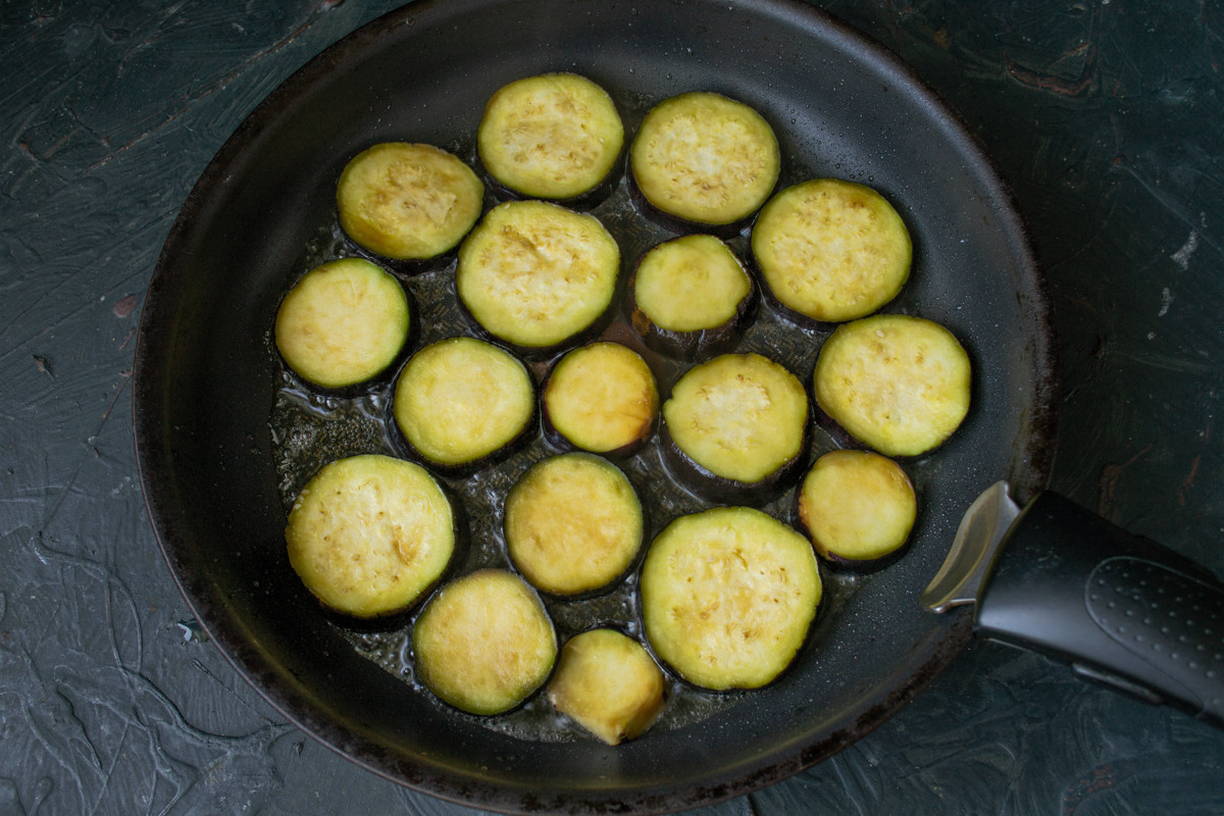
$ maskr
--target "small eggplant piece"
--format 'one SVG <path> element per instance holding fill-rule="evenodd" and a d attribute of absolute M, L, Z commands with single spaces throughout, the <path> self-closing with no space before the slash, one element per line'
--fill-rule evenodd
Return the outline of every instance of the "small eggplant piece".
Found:
<path fill-rule="evenodd" d="M 654 374 L 639 354 L 623 345 L 610 342 L 595 342 L 569 352 L 553 367 L 542 389 L 541 402 L 546 434 L 553 443 L 615 457 L 629 456 L 651 437 L 658 414 L 659 400 Z"/>
<path fill-rule="evenodd" d="M 442 576 L 454 553 L 456 541 L 455 522 L 451 504 L 434 478 L 418 464 L 380 455 L 360 455 L 331 462 L 320 470 L 299 493 L 288 518 L 285 536 L 290 563 L 308 589 L 327 607 L 341 614 L 366 619 L 390 616 L 406 610 Z"/>
<path fill-rule="evenodd" d="M 411 630 L 417 678 L 441 700 L 463 711 L 479 715 L 494 715 L 515 708 L 545 683 L 557 657 L 557 641 L 554 627 L 539 597 L 518 577 L 504 570 L 488 569 L 475 571 L 442 587 L 429 601 Z"/>
<path fill-rule="evenodd" d="M 483 206 L 484 186 L 474 172 L 454 155 L 431 145 L 396 142 L 375 144 L 358 154 L 346 165 L 338 181 L 336 197 L 340 223 L 345 233 L 360 246 L 378 255 L 400 261 L 424 260 L 440 255 L 456 246 L 476 223 Z"/>
<path fill-rule="evenodd" d="M 586 631 L 573 637 L 563 647 L 556 672 L 548 687 L 548 696 L 554 706 L 607 744 L 614 745 L 642 734 L 655 722 L 664 705 L 664 677 L 657 665 L 639 642 L 615 630 L 603 628 Z"/>
<path fill-rule="evenodd" d="M 505 502 L 504 531 L 509 556 L 516 567 L 534 587 L 554 595 L 571 596 L 584 595 L 609 585 L 627 572 L 641 548 L 644 532 L 643 509 L 634 488 L 622 471 L 609 461 L 588 453 L 571 453 L 544 459 L 528 469 L 510 491 Z"/>
<path fill-rule="evenodd" d="M 304 380 L 325 389 L 342 389 L 371 379 L 386 370 L 399 355 L 408 338 L 410 323 L 409 301 L 403 287 L 395 277 L 375 264 L 361 258 L 346 258 L 325 263 L 310 270 L 290 289 L 278 308 L 274 331 L 275 344 L 284 362 Z"/>
<path fill-rule="evenodd" d="M 888 456 L 917 456 L 940 445 L 957 429 L 969 411 L 971 390 L 971 369 L 969 357 L 956 337 L 944 327 L 930 320 L 902 315 L 877 315 L 841 325 L 822 345 L 813 373 L 813 392 L 821 410 L 855 439 Z"/>
<path fill-rule="evenodd" d="M 755 289 L 751 276 L 726 244 L 714 236 L 697 234 L 680 237 L 657 245 L 642 256 L 628 285 L 628 307 L 630 322 L 647 346 L 670 357 L 691 361 L 723 352 L 735 345 L 751 318 Z"/>
<path fill-rule="evenodd" d="M 777 182 L 781 164 L 777 138 L 767 121 L 749 106 L 716 93 L 692 92 L 666 99 L 647 113 L 630 148 L 630 167 L 635 184 L 647 201 L 661 212 L 696 224 L 723 225 L 743 220 L 757 210 L 768 197 Z"/>
<path fill-rule="evenodd" d="M 605 90 L 589 79 L 572 73 L 551 73 L 519 79 L 502 87 L 488 100 L 478 131 L 478 150 L 481 163 L 496 182 L 513 191 L 532 198 L 563 200 L 579 197 L 598 187 L 614 168 L 624 142 L 624 129 L 616 107 Z"/>
<path fill-rule="evenodd" d="M 439 470 L 458 475 L 489 464 L 510 452 L 514 443 L 524 437 L 535 414 L 535 394 L 532 379 L 525 366 L 508 352 L 492 344 L 470 337 L 455 337 L 433 343 L 413 354 L 397 377 L 391 409 L 400 434 L 415 453 Z"/>
<path fill-rule="evenodd" d="M 529 353 L 546 353 L 575 341 L 607 314 L 615 294 L 620 268 L 620 248 L 597 218 L 542 201 L 510 201 L 493 208 L 460 246 L 455 286 L 462 304 L 475 321 L 490 335 Z"/>
<path fill-rule="evenodd" d="M 768 294 L 790 314 L 804 322 L 833 323 L 863 317 L 881 308 L 900 292 L 909 276 L 912 254 L 911 239 L 903 221 L 887 200 L 870 187 L 836 179 L 815 179 L 791 186 L 777 194 L 765 205 L 752 227 L 751 248 Z"/>
<path fill-rule="evenodd" d="M 722 507 L 674 519 L 650 544 L 641 572 L 640 599 L 644 630 L 655 653 L 689 683 L 709 689 L 755 688 L 769 684 L 790 664 L 803 643 L 822 596 L 822 585 L 815 555 L 809 542 L 792 528 L 759 511 L 744 507 Z"/>
<path fill-rule="evenodd" d="M 726 354 L 688 370 L 677 382 L 663 407 L 664 427 L 664 452 L 673 475 L 693 491 L 713 501 L 737 502 L 762 501 L 784 490 L 801 470 L 807 447 L 810 413 L 807 395 L 800 381 L 786 368 L 764 356 L 751 354 Z"/>
<path fill-rule="evenodd" d="M 822 455 L 812 466 L 796 495 L 797 514 L 819 555 L 838 565 L 858 569 L 879 566 L 903 548 L 908 539 L 917 515 L 917 500 L 912 484 L 901 466 L 891 459 L 869 451 L 853 450 L 836 450 Z"/>

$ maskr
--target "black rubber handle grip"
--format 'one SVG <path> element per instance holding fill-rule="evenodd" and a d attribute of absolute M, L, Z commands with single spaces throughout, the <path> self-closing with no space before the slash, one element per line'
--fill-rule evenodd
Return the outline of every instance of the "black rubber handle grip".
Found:
<path fill-rule="evenodd" d="M 1081 676 L 1151 702 L 1172 704 L 1215 726 L 1224 728 L 1224 586 L 1209 572 L 1188 559 L 1148 539 L 1131 534 L 1058 495 L 1047 492 L 1038 496 L 1013 523 L 989 582 L 979 600 L 975 621 L 979 631 L 992 639 L 1034 649 L 1069 662 Z"/>

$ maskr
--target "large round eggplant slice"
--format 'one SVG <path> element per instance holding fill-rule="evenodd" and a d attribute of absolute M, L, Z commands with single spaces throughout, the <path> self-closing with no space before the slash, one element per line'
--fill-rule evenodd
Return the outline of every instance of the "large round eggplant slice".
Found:
<path fill-rule="evenodd" d="M 677 475 L 696 491 L 717 500 L 733 501 L 737 498 L 756 498 L 777 488 L 799 465 L 806 446 L 809 415 L 808 399 L 802 383 L 783 366 L 763 356 L 751 353 L 722 355 L 689 370 L 676 383 L 662 410 L 667 438 L 665 450 Z"/>
<path fill-rule="evenodd" d="M 813 389 L 819 408 L 853 437 L 881 453 L 891 456 L 915 456 L 938 446 L 959 427 L 970 407 L 971 371 L 969 357 L 955 336 L 942 326 L 930 320 L 902 315 L 876 315 L 839 326 L 821 347 L 813 375 Z"/>
<path fill-rule="evenodd" d="M 342 171 L 337 187 L 337 203 L 341 227 L 357 244 L 378 255 L 397 260 L 423 260 L 437 256 L 456 246 L 476 222 L 482 209 L 484 188 L 476 174 L 456 156 L 431 145 L 398 142 L 379 143 L 356 155 Z"/>
<path fill-rule="evenodd" d="M 455 529 L 451 505 L 432 476 L 417 464 L 381 455 L 362 455 L 334 461 L 321 469 L 302 489 L 289 514 L 285 535 L 290 563 L 308 589 L 326 606 L 345 615 L 368 619 L 406 610 L 442 575 L 455 549 Z"/>
<path fill-rule="evenodd" d="M 543 414 L 549 433 L 578 449 L 618 456 L 627 455 L 635 451 L 650 437 L 658 412 L 659 400 L 654 374 L 639 354 L 625 346 L 610 342 L 596 342 L 568 352 L 554 367 L 542 389 Z"/>
<path fill-rule="evenodd" d="M 765 205 L 752 228 L 751 243 L 753 254 L 770 294 L 789 311 L 818 322 L 840 322 L 867 316 L 895 298 L 909 277 L 912 252 L 911 239 L 903 221 L 886 199 L 869 187 L 836 179 L 817 179 L 797 184 L 782 191 Z"/>
<path fill-rule="evenodd" d="M 727 349 L 735 343 L 745 326 L 753 300 L 754 288 L 751 278 L 730 248 L 715 236 L 695 234 L 674 239 L 655 246 L 640 259 L 629 288 L 631 323 L 649 347 L 669 356 L 691 360 Z"/>
<path fill-rule="evenodd" d="M 600 589 L 625 574 L 641 548 L 644 527 L 642 506 L 628 478 L 613 463 L 588 453 L 570 453 L 543 460 L 530 467 L 512 488 L 505 502 L 504 530 L 510 559 L 533 586 L 555 595 L 577 595 Z"/>
<path fill-rule="evenodd" d="M 581 195 L 600 185 L 612 169 L 624 143 L 624 131 L 620 116 L 607 92 L 589 79 L 572 73 L 553 73 L 519 79 L 502 87 L 488 101 L 478 131 L 478 150 L 482 165 L 497 182 L 516 192 L 533 198 L 566 199 Z"/>
<path fill-rule="evenodd" d="M 805 478 L 797 495 L 797 513 L 818 554 L 833 562 L 850 566 L 870 565 L 895 553 L 905 544 L 916 519 L 917 503 L 914 488 L 901 466 L 891 459 L 869 451 L 837 450 L 825 454 L 816 461 Z"/>
<path fill-rule="evenodd" d="M 524 349 L 544 350 L 559 346 L 588 328 L 607 311 L 615 292 L 621 256 L 616 242 L 595 216 L 580 214 L 551 203 L 536 201 L 510 201 L 493 208 L 460 247 L 455 281 L 461 302 L 476 321 L 491 335 Z"/>
<path fill-rule="evenodd" d="M 586 631 L 573 637 L 563 647 L 556 672 L 548 687 L 548 695 L 553 705 L 610 746 L 643 734 L 656 720 L 664 705 L 664 677 L 657 665 L 639 642 L 615 630 L 603 628 Z"/>
<path fill-rule="evenodd" d="M 417 678 L 439 698 L 457 708 L 473 714 L 488 715 L 502 713 L 519 705 L 545 682 L 557 657 L 557 642 L 553 625 L 538 597 L 521 579 L 506 571 L 485 568 L 444 585 L 428 603 L 413 627 L 412 638 Z"/>
<path fill-rule="evenodd" d="M 416 352 L 401 370 L 395 387 L 392 410 L 397 426 L 410 446 L 431 464 L 448 469 L 470 468 L 489 461 L 523 435 L 534 415 L 535 392 L 530 375 L 522 363 L 503 349 L 475 338 L 455 337 L 436 342 Z"/>
<path fill-rule="evenodd" d="M 291 288 L 278 309 L 274 331 L 275 344 L 285 363 L 302 378 L 323 388 L 336 389 L 364 382 L 384 371 L 400 353 L 408 336 L 410 317 L 408 300 L 403 288 L 395 277 L 371 262 L 357 258 L 346 258 L 325 263 L 309 271 Z"/>
<path fill-rule="evenodd" d="M 810 543 L 792 528 L 759 511 L 744 507 L 722 507 L 678 518 L 666 527 L 651 543 L 641 572 L 641 607 L 646 634 L 655 653 L 691 684 L 711 689 L 754 688 L 768 684 L 790 664 L 805 638 L 823 592 L 816 560 Z"/>
<path fill-rule="evenodd" d="M 650 204 L 667 214 L 686 221 L 711 225 L 726 225 L 745 218 L 757 210 L 773 190 L 780 171 L 780 154 L 777 139 L 768 122 L 750 106 L 715 93 L 693 92 L 670 98 L 653 107 L 646 115 L 630 148 L 630 167 L 637 187 Z"/>

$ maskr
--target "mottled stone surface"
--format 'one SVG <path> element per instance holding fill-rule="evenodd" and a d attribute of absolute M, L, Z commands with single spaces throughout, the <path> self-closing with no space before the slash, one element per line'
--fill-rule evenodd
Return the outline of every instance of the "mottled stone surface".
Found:
<path fill-rule="evenodd" d="M 0 135 L 0 637 L 0 814 L 460 813 L 465 809 L 405 790 L 352 765 L 284 722 L 232 669 L 191 618 L 157 549 L 140 497 L 131 439 L 130 372 L 138 311 L 163 239 L 196 176 L 244 115 L 296 67 L 352 29 L 399 4 L 397 0 L 341 1 L 106 3 L 89 0 L 9 0 L 0 6 Z M 1216 417 L 1223 385 L 1224 119 L 1221 102 L 1224 10 L 1202 0 L 1111 0 L 972 3 L 834 0 L 817 4 L 891 48 L 962 117 L 1010 184 L 1049 279 L 1064 387 L 1053 486 L 1117 522 L 1224 570 L 1224 452 Z M 1224 733 L 1088 686 L 1042 658 L 982 643 L 971 648 L 915 702 L 854 747 L 785 783 L 706 810 L 711 813 L 1111 814 L 1224 814 Z"/>

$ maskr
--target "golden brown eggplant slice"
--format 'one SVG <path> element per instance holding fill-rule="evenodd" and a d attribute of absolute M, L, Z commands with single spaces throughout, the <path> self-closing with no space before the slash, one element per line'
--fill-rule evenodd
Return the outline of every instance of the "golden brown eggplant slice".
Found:
<path fill-rule="evenodd" d="M 571 73 L 551 73 L 519 79 L 499 89 L 488 101 L 478 131 L 478 149 L 482 165 L 499 184 L 528 197 L 565 200 L 582 195 L 601 185 L 614 166 L 624 143 L 623 125 L 612 99 L 600 86 L 585 77 Z"/>
<path fill-rule="evenodd" d="M 757 510 L 744 507 L 723 507 L 677 518 L 657 536 L 648 549 L 641 575 L 641 607 L 646 634 L 656 654 L 691 684 L 717 690 L 760 687 L 773 681 L 791 662 L 804 641 L 821 599 L 822 585 L 812 545 L 794 529 Z"/>
<path fill-rule="evenodd" d="M 478 220 L 483 204 L 484 186 L 473 171 L 454 155 L 431 145 L 397 142 L 375 144 L 355 156 L 344 168 L 337 186 L 337 203 L 341 227 L 357 244 L 378 255 L 397 260 L 425 260 L 439 255 L 455 247 Z"/>
<path fill-rule="evenodd" d="M 455 527 L 451 505 L 432 475 L 415 463 L 380 455 L 362 455 L 334 461 L 321 469 L 300 492 L 289 514 L 285 535 L 290 563 L 309 590 L 326 606 L 343 614 L 361 618 L 381 617 L 405 610 L 440 578 L 455 550 Z"/>
<path fill-rule="evenodd" d="M 969 411 L 971 391 L 971 369 L 969 357 L 955 336 L 942 326 L 930 320 L 902 315 L 877 315 L 842 325 L 822 345 L 813 374 L 813 390 L 820 409 L 854 438 L 888 456 L 915 456 L 938 446 L 957 429 Z"/>

